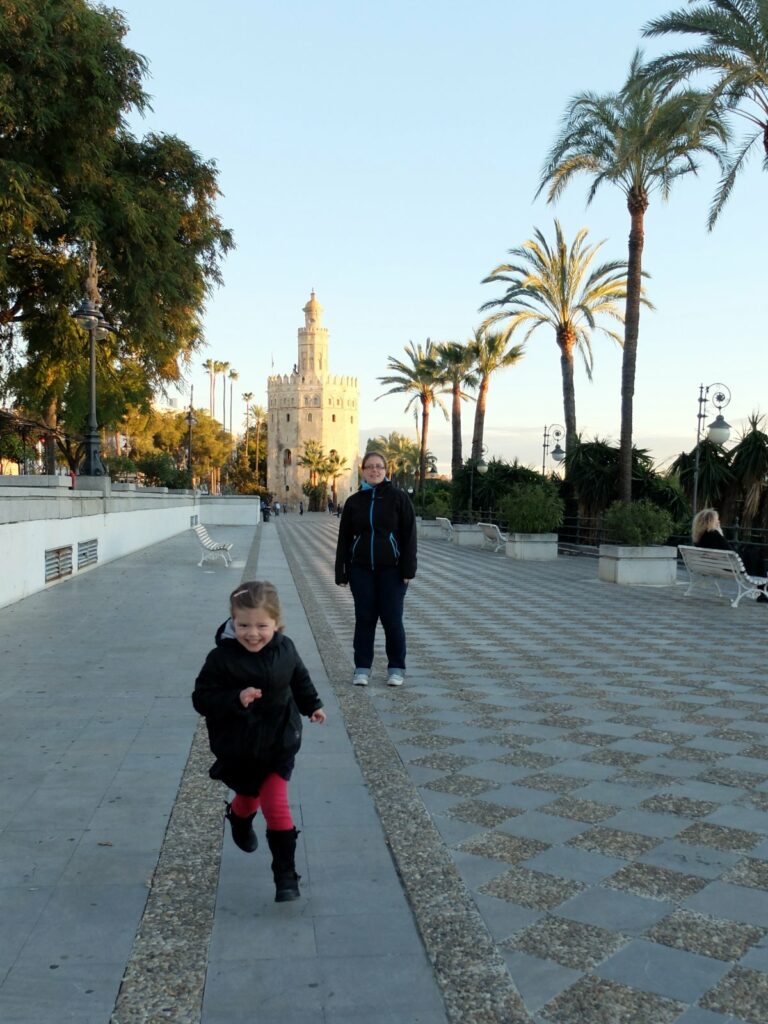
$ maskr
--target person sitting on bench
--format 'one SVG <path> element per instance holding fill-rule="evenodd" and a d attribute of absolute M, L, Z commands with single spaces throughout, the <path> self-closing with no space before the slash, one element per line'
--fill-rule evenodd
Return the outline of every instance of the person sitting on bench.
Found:
<path fill-rule="evenodd" d="M 694 546 L 708 549 L 734 551 L 741 557 L 746 572 L 751 576 L 762 577 L 766 576 L 764 556 L 756 545 L 742 544 L 734 546 L 724 537 L 718 511 L 713 508 L 705 508 L 698 512 L 692 522 L 692 539 Z M 768 595 L 763 587 L 763 591 L 756 600 L 763 602 L 768 602 Z"/>

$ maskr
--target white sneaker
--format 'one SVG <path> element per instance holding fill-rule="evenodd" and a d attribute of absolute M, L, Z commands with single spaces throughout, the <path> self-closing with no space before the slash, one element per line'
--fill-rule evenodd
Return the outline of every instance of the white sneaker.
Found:
<path fill-rule="evenodd" d="M 356 669 L 353 676 L 352 684 L 359 686 L 367 686 L 370 679 L 370 670 L 362 668 L 364 669 Z"/>
<path fill-rule="evenodd" d="M 393 670 L 388 673 L 387 684 L 394 687 L 402 686 L 404 682 L 404 674 L 399 670 Z"/>

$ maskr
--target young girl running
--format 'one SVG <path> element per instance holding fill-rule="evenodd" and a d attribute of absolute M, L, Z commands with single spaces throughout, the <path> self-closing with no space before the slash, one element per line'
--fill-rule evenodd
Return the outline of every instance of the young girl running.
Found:
<path fill-rule="evenodd" d="M 216 759 L 208 774 L 226 784 L 236 794 L 225 810 L 235 844 L 246 853 L 256 851 L 257 839 L 252 822 L 260 806 L 267 822 L 267 840 L 271 852 L 277 902 L 296 900 L 300 895 L 295 867 L 296 830 L 289 808 L 287 786 L 301 741 L 301 714 L 320 724 L 327 718 L 314 685 L 291 640 L 280 632 L 284 626 L 277 590 L 270 582 L 245 582 L 230 595 L 230 618 L 216 630 L 216 648 L 210 652 L 196 681 L 192 699 L 195 709 L 205 717 L 211 749 Z"/>

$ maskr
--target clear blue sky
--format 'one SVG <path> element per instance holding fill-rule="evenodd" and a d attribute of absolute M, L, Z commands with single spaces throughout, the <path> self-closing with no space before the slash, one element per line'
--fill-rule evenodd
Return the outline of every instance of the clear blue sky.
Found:
<path fill-rule="evenodd" d="M 134 128 L 175 133 L 220 167 L 222 221 L 234 230 L 237 247 L 223 265 L 225 284 L 210 301 L 205 321 L 208 346 L 191 373 L 196 405 L 207 405 L 207 377 L 199 366 L 207 357 L 229 361 L 239 374 L 235 394 L 251 390 L 264 406 L 269 372 L 289 372 L 296 357 L 296 334 L 311 287 L 316 289 L 330 332 L 330 371 L 359 377 L 361 437 L 414 429 L 401 395 L 377 399 L 388 356 L 401 357 L 408 340 L 466 340 L 481 320 L 477 307 L 498 293 L 480 280 L 538 227 L 551 236 L 556 215 L 569 236 L 585 225 L 607 258 L 625 258 L 629 221 L 622 193 L 608 187 L 586 208 L 586 181 L 576 181 L 554 208 L 534 196 L 542 163 L 570 96 L 585 90 L 606 91 L 620 88 L 635 46 L 651 55 L 671 47 L 671 41 L 640 40 L 641 24 L 678 4 L 673 0 L 520 3 L 498 0 L 390 0 L 385 5 L 356 0 L 126 0 L 117 4 L 131 25 L 127 43 L 150 60 L 153 111 Z M 669 204 L 654 195 L 646 219 L 645 267 L 655 312 L 642 312 L 635 400 L 635 439 L 662 463 L 695 442 L 698 384 L 724 380 L 734 395 L 725 416 L 738 430 L 752 410 L 768 411 L 766 396 L 766 255 L 768 178 L 755 154 L 712 234 L 704 223 L 718 175 L 713 164 L 677 183 Z M 492 455 L 540 466 L 543 424 L 563 421 L 559 355 L 552 333 L 540 328 L 521 363 L 492 379 L 485 434 Z M 621 352 L 611 341 L 596 336 L 594 382 L 577 366 L 576 395 L 578 427 L 588 437 L 618 438 Z M 445 472 L 449 456 L 449 427 L 435 409 L 429 443 Z M 470 440 L 474 404 L 464 411 L 465 455 Z"/>

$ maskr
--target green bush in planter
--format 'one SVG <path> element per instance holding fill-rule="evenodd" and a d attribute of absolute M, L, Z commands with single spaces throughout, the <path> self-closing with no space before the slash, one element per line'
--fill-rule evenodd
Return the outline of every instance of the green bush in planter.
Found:
<path fill-rule="evenodd" d="M 627 504 L 617 501 L 608 508 L 603 517 L 603 530 L 605 542 L 637 547 L 664 543 L 674 531 L 674 522 L 671 514 L 646 499 Z"/>
<path fill-rule="evenodd" d="M 556 531 L 562 524 L 564 512 L 564 503 L 553 486 L 546 482 L 532 484 L 515 484 L 500 505 L 500 517 L 506 521 L 508 532 L 513 533 L 527 533 L 531 534 L 550 533 Z"/>

